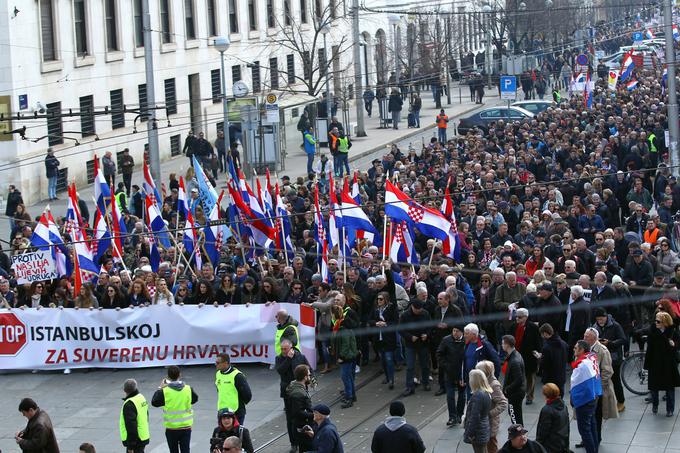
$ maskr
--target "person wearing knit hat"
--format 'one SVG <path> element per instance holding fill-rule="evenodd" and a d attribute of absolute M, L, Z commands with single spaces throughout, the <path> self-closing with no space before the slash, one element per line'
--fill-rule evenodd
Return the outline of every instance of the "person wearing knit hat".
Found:
<path fill-rule="evenodd" d="M 404 417 L 406 411 L 403 402 L 396 400 L 390 404 L 389 412 L 390 416 L 375 430 L 372 441 L 371 450 L 374 453 L 392 453 L 396 452 L 405 453 L 424 453 L 426 448 L 420 435 L 415 427 L 407 423 Z"/>

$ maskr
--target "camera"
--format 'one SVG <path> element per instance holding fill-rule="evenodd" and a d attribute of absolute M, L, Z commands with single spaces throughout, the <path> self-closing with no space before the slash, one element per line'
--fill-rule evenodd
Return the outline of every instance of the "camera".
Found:
<path fill-rule="evenodd" d="M 224 441 L 225 440 L 218 437 L 214 437 L 210 439 L 210 450 L 212 451 L 216 449 L 221 451 Z"/>

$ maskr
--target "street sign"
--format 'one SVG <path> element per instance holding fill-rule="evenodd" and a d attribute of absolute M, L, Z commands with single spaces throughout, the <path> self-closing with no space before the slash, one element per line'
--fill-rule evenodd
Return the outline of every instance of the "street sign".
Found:
<path fill-rule="evenodd" d="M 642 43 L 643 39 L 643 33 L 641 32 L 635 32 L 633 33 L 632 34 L 632 39 L 634 44 L 638 44 Z"/>
<path fill-rule="evenodd" d="M 26 94 L 22 94 L 20 95 L 19 96 L 19 110 L 24 110 L 28 109 L 28 95 Z"/>
<path fill-rule="evenodd" d="M 509 100 L 514 101 L 516 98 L 517 84 L 517 80 L 515 76 L 500 76 L 500 98 L 503 100 Z"/>
<path fill-rule="evenodd" d="M 583 66 L 587 66 L 589 62 L 588 56 L 584 54 L 581 54 L 577 56 L 576 61 L 577 64 Z"/>

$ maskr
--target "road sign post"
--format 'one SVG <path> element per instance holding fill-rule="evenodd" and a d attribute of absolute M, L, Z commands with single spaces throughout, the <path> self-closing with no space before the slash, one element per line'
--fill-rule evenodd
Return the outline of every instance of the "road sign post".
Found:
<path fill-rule="evenodd" d="M 516 101 L 517 82 L 516 76 L 515 76 L 502 75 L 504 76 L 500 76 L 500 96 L 501 100 L 507 100 L 509 108 L 511 101 Z"/>

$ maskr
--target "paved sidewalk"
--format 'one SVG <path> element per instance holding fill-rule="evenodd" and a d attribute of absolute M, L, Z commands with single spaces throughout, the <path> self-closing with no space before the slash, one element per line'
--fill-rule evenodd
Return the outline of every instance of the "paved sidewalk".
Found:
<path fill-rule="evenodd" d="M 407 128 L 406 115 L 409 103 L 404 103 L 403 120 L 398 130 L 379 128 L 380 124 L 377 112 L 377 103 L 373 103 L 375 115 L 371 118 L 365 118 L 366 137 L 353 138 L 353 146 L 350 152 L 350 163 L 374 154 L 378 157 L 382 156 L 382 152 L 390 143 L 400 142 L 433 129 L 435 118 L 439 111 L 435 108 L 433 100 L 429 92 L 422 92 L 423 106 L 421 113 L 421 128 Z M 448 135 L 453 136 L 457 118 L 483 106 L 470 102 L 466 86 L 461 86 L 462 104 L 458 95 L 458 85 L 453 85 L 452 90 L 452 104 L 447 106 L 445 95 L 442 100 L 442 105 L 450 119 Z M 298 147 L 293 145 L 292 149 L 287 149 L 287 155 L 284 164 L 285 169 L 279 172 L 279 176 L 287 175 L 293 179 L 299 176 L 306 176 L 306 154 Z M 189 161 L 183 154 L 161 163 L 162 182 L 167 183 L 169 173 L 184 175 L 189 166 Z M 67 205 L 66 192 L 58 193 L 60 199 L 49 203 L 52 211 L 56 215 L 65 215 Z M 94 197 L 93 185 L 86 187 L 78 187 L 80 198 L 85 201 L 90 209 L 92 221 L 93 195 Z M 48 204 L 47 199 L 26 207 L 32 217 L 38 216 Z M 139 167 L 133 175 L 133 184 L 142 185 L 143 175 L 140 162 L 136 162 Z M 0 238 L 9 238 L 8 222 L 0 222 Z M 485 105 L 499 103 L 496 90 L 486 90 L 493 91 L 494 96 L 485 97 Z M 350 112 L 350 123 L 356 123 L 353 105 Z M 224 183 L 224 174 L 219 174 L 220 182 Z M 321 148 L 321 152 L 328 152 L 328 148 Z"/>

